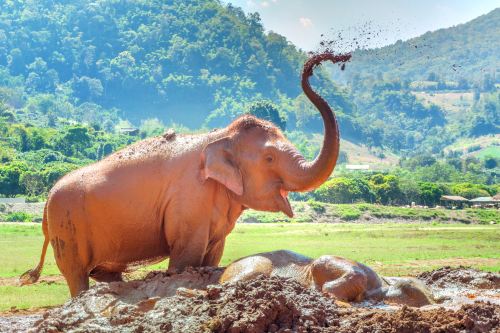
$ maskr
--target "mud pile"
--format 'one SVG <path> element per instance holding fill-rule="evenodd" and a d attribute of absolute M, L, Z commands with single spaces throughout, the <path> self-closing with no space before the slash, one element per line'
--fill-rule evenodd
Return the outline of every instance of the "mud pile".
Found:
<path fill-rule="evenodd" d="M 393 312 L 383 311 L 366 313 L 357 315 L 342 326 L 339 330 L 335 330 L 335 332 L 348 332 L 352 333 L 359 332 L 380 332 L 378 333 L 411 332 L 445 332 L 449 333 L 460 332 L 497 332 L 500 327 L 500 306 L 487 303 L 477 302 L 476 303 L 463 305 L 458 311 L 449 310 L 444 308 L 440 308 L 433 310 L 421 310 L 404 306 L 400 310 Z"/>
<path fill-rule="evenodd" d="M 434 296 L 440 301 L 441 305 L 449 308 L 458 309 L 460 305 L 480 301 L 491 302 L 499 306 L 500 304 L 500 274 L 484 272 L 469 268 L 463 267 L 454 268 L 447 266 L 428 272 L 423 273 L 416 277 L 425 282 L 431 290 Z"/>
<path fill-rule="evenodd" d="M 469 288 L 471 287 L 479 289 L 500 289 L 500 275 L 492 273 L 479 271 L 471 268 L 463 267 L 454 268 L 447 266 L 428 272 L 422 273 L 416 277 L 421 280 L 429 286 L 434 287 L 444 288 L 452 286 L 455 287 L 462 287 Z"/>
<path fill-rule="evenodd" d="M 184 289 L 178 290 L 176 295 L 169 297 L 140 297 L 146 292 L 150 292 L 146 282 L 138 285 L 136 280 L 131 288 L 125 283 L 98 284 L 89 291 L 70 301 L 60 308 L 49 311 L 40 322 L 35 325 L 32 332 L 52 332 L 63 331 L 86 332 L 90 331 L 153 332 L 159 331 L 174 332 L 275 332 L 290 329 L 301 332 L 310 331 L 318 331 L 329 326 L 338 325 L 338 317 L 337 308 L 334 302 L 313 290 L 306 289 L 294 281 L 287 281 L 277 278 L 266 278 L 262 277 L 248 282 L 229 283 L 223 286 L 211 285 L 204 291 L 188 291 Z M 167 283 L 171 280 L 169 276 L 159 279 Z M 125 291 L 125 298 L 121 297 L 118 291 Z"/>
<path fill-rule="evenodd" d="M 60 307 L 48 311 L 36 322 L 30 321 L 31 332 L 174 332 L 354 332 L 497 332 L 500 327 L 500 306 L 498 302 L 492 303 L 468 299 L 468 303 L 456 303 L 456 308 L 434 305 L 419 309 L 406 307 L 388 308 L 376 304 L 366 307 L 357 306 L 351 307 L 338 303 L 316 291 L 304 287 L 294 281 L 275 277 L 259 277 L 251 281 L 215 285 L 223 270 L 216 268 L 201 268 L 174 275 L 158 272 L 151 273 L 142 280 L 110 283 L 98 283 L 88 291 Z M 495 293 L 497 302 L 499 297 L 498 274 L 484 273 L 464 268 L 455 269 L 445 268 L 419 275 L 429 286 L 438 288 L 439 283 L 454 285 L 468 284 L 479 279 L 491 281 L 474 284 L 480 287 L 489 287 L 488 291 Z M 6 331 L 25 332 L 28 323 L 22 317 L 8 319 L 9 327 Z"/>

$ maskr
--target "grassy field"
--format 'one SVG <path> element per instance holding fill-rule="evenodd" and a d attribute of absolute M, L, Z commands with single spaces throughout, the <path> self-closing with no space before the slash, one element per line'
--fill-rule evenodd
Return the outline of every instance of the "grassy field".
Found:
<path fill-rule="evenodd" d="M 476 154 L 476 157 L 481 158 L 489 157 L 500 158 L 500 146 L 498 145 L 496 146 L 490 146 L 486 148 L 479 151 L 480 152 Z"/>
<path fill-rule="evenodd" d="M 471 109 L 473 102 L 473 93 L 469 92 L 441 92 L 437 93 L 419 92 L 415 92 L 413 93 L 424 105 L 429 106 L 433 104 L 438 105 L 446 111 L 455 113 L 460 112 L 466 112 Z"/>
<path fill-rule="evenodd" d="M 239 224 L 228 238 L 222 264 L 225 265 L 235 259 L 251 254 L 279 249 L 290 249 L 314 257 L 324 254 L 336 254 L 366 263 L 384 275 L 402 275 L 413 274 L 445 265 L 471 265 L 479 269 L 500 271 L 500 225 L 490 225 L 443 224 L 427 222 L 428 223 L 410 223 L 365 224 L 359 223 L 325 224 L 274 223 L 260 224 Z M 14 285 L 16 277 L 37 263 L 43 241 L 40 224 L 0 224 L 0 311 L 7 310 L 14 306 L 18 308 L 33 308 L 61 304 L 69 297 L 66 285 L 60 280 L 39 283 L 31 286 L 19 287 Z M 59 274 L 50 247 L 42 277 Z M 165 262 L 148 268 L 161 269 L 167 266 Z"/>
<path fill-rule="evenodd" d="M 445 153 L 456 151 L 461 152 L 467 156 L 471 156 L 479 158 L 483 158 L 487 156 L 491 156 L 496 158 L 500 158 L 500 135 L 490 135 L 482 136 L 474 138 L 463 138 L 455 142 L 451 145 L 443 149 Z"/>
<path fill-rule="evenodd" d="M 446 209 L 442 208 L 436 209 L 417 207 L 412 208 L 408 207 L 386 206 L 362 203 L 354 204 L 329 204 L 316 201 L 312 201 L 302 202 L 296 201 L 291 203 L 295 214 L 294 218 L 289 218 L 280 213 L 273 213 L 250 210 L 245 211 L 241 218 L 242 222 L 261 222 L 265 223 L 288 222 L 346 222 L 373 223 L 416 222 L 428 221 L 434 223 L 462 223 L 487 224 L 492 223 L 500 224 L 500 211 L 497 209 L 474 209 L 470 208 L 457 210 Z"/>

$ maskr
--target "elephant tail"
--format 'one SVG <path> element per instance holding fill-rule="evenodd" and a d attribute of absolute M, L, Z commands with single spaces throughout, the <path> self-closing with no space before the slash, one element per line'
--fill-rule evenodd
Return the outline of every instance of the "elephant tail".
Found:
<path fill-rule="evenodd" d="M 43 268 L 46 253 L 49 242 L 48 230 L 47 211 L 47 203 L 44 208 L 43 219 L 42 224 L 42 228 L 45 239 L 43 244 L 42 251 L 39 263 L 35 268 L 31 269 L 24 273 L 19 277 L 19 282 L 21 286 L 26 285 L 32 284 L 38 281 L 41 272 Z"/>

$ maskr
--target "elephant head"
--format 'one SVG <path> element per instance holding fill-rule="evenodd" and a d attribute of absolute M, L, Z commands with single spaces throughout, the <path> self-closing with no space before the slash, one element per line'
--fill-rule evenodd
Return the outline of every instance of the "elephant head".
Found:
<path fill-rule="evenodd" d="M 246 207 L 267 211 L 281 211 L 291 218 L 293 213 L 287 197 L 289 191 L 308 191 L 316 188 L 326 181 L 334 169 L 339 153 L 339 134 L 338 125 L 334 114 L 326 101 L 317 94 L 310 86 L 309 79 L 313 74 L 313 69 L 323 61 L 330 60 L 335 63 L 348 61 L 351 55 L 335 56 L 330 53 L 315 55 L 305 63 L 302 75 L 302 87 L 305 94 L 320 112 L 324 123 L 324 138 L 322 148 L 318 156 L 312 161 L 307 161 L 285 137 L 279 129 L 271 123 L 249 115 L 245 115 L 237 119 L 224 131 L 224 135 L 206 146 L 202 154 L 202 175 L 204 179 L 212 179 L 220 183 L 230 190 L 237 201 Z"/>

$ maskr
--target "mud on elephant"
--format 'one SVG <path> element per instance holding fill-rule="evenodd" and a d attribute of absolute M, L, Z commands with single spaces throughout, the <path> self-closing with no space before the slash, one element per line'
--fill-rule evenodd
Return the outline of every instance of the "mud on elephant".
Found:
<path fill-rule="evenodd" d="M 330 54 L 322 54 L 313 57 L 305 63 L 302 75 L 302 87 L 306 95 L 318 109 L 324 121 L 325 132 L 322 149 L 314 161 L 306 161 L 274 124 L 247 115 L 238 118 L 226 128 L 199 135 L 177 135 L 171 132 L 161 136 L 143 140 L 112 154 L 103 160 L 72 172 L 58 181 L 50 191 L 44 213 L 43 226 L 45 238 L 39 265 L 21 276 L 21 284 L 35 283 L 40 275 L 48 243 L 52 244 L 57 265 L 67 281 L 72 297 L 89 288 L 89 276 L 98 281 L 121 281 L 121 273 L 141 264 L 157 262 L 169 257 L 169 271 L 179 271 L 188 266 L 217 266 L 222 255 L 225 239 L 244 209 L 249 208 L 266 211 L 280 211 L 290 216 L 294 215 L 286 195 L 291 191 L 306 191 L 316 188 L 326 180 L 334 169 L 339 151 L 339 133 L 336 118 L 329 106 L 310 86 L 309 80 L 315 66 L 324 61 L 347 62 L 351 56 L 334 56 Z"/>
<path fill-rule="evenodd" d="M 251 280 L 259 275 L 284 277 L 293 279 L 305 286 L 316 289 L 331 297 L 344 302 L 381 301 L 388 303 L 420 307 L 425 305 L 434 304 L 436 300 L 429 288 L 417 279 L 396 277 L 386 278 L 380 276 L 369 267 L 361 263 L 337 256 L 329 255 L 323 255 L 316 260 L 288 250 L 275 251 L 257 254 L 236 260 L 226 267 L 219 280 L 219 283 Z"/>

